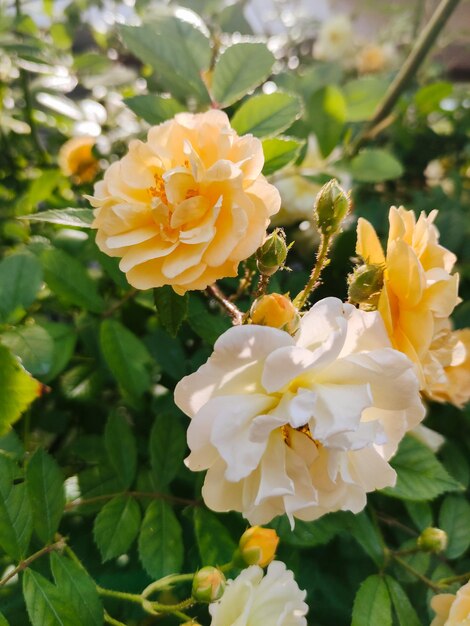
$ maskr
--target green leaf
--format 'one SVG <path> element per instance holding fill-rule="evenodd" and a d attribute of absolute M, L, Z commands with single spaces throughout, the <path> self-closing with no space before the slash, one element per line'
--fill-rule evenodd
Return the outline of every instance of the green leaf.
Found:
<path fill-rule="evenodd" d="M 44 377 L 49 373 L 52 366 L 54 355 L 54 343 L 52 338 L 44 328 L 36 324 L 35 325 L 18 327 L 1 335 L 1 342 L 8 347 L 14 354 L 20 358 L 26 370 L 30 372 L 33 376 Z"/>
<path fill-rule="evenodd" d="M 23 578 L 23 593 L 29 617 L 33 626 L 78 626 L 83 625 L 81 618 L 74 610 L 70 603 L 59 590 L 57 587 L 41 575 L 31 569 L 27 569 L 24 573 Z"/>
<path fill-rule="evenodd" d="M 42 269 L 37 259 L 33 255 L 25 253 L 11 255 L 3 259 L 0 263 L 0 317 L 7 321 L 10 314 L 20 307 L 25 308 L 29 307 L 34 301 L 43 279 Z"/>
<path fill-rule="evenodd" d="M 170 413 L 162 413 L 156 417 L 150 434 L 149 451 L 155 484 L 160 488 L 167 486 L 176 475 L 182 464 L 186 451 L 186 438 L 184 430 L 177 415 Z"/>
<path fill-rule="evenodd" d="M 399 583 L 389 576 L 385 576 L 385 580 L 392 602 L 393 608 L 397 618 L 399 626 L 422 626 L 422 625 L 407 595 Z"/>
<path fill-rule="evenodd" d="M 162 326 L 171 336 L 176 337 L 182 322 L 187 318 L 189 295 L 180 296 L 168 285 L 153 290 L 154 300 L 158 314 L 159 321 Z"/>
<path fill-rule="evenodd" d="M 304 143 L 294 139 L 283 137 L 269 138 L 262 141 L 263 150 L 265 159 L 263 170 L 263 175 L 269 175 L 291 163 L 296 160 Z"/>
<path fill-rule="evenodd" d="M 398 178 L 403 174 L 404 169 L 401 163 L 391 154 L 385 150 L 381 149 L 363 149 L 357 156 L 353 158 L 350 164 L 350 171 L 356 181 L 374 183 Z"/>
<path fill-rule="evenodd" d="M 350 514 L 346 512 L 335 512 L 326 515 L 319 519 L 312 522 L 305 522 L 301 520 L 296 520 L 295 527 L 291 530 L 289 521 L 286 515 L 276 518 L 269 525 L 276 530 L 282 542 L 298 547 L 304 548 L 313 547 L 326 544 L 335 536 L 349 527 L 350 518 Z"/>
<path fill-rule="evenodd" d="M 160 366 L 163 372 L 175 380 L 178 381 L 187 374 L 186 357 L 181 342 L 178 337 L 174 338 L 161 328 L 156 328 L 147 340 L 147 345 L 152 356 Z"/>
<path fill-rule="evenodd" d="M 70 325 L 62 323 L 50 322 L 44 322 L 42 326 L 53 340 L 53 351 L 52 360 L 48 375 L 44 377 L 44 381 L 48 382 L 56 378 L 65 368 L 73 356 L 77 338 L 76 330 Z"/>
<path fill-rule="evenodd" d="M 427 115 L 432 112 L 439 109 L 441 101 L 451 96 L 453 89 L 453 85 L 448 82 L 434 82 L 434 83 L 427 85 L 418 90 L 414 97 L 415 104 L 419 112 L 424 115 Z"/>
<path fill-rule="evenodd" d="M 346 114 L 346 121 L 351 122 L 359 122 L 371 119 L 389 84 L 389 81 L 380 77 L 369 77 L 369 76 L 352 80 L 346 83 L 343 87 L 343 92 L 346 102 L 347 109 Z"/>
<path fill-rule="evenodd" d="M 21 415 L 41 392 L 41 386 L 39 382 L 32 378 L 19 362 L 9 351 L 6 347 L 0 344 L 0 397 L 2 400 L 0 404 L 0 435 L 6 432 L 11 424 L 18 420 Z"/>
<path fill-rule="evenodd" d="M 120 386 L 133 397 L 140 397 L 150 387 L 150 377 L 146 366 L 150 361 L 150 356 L 144 344 L 130 331 L 118 321 L 108 319 L 101 324 L 100 335 L 101 350 L 111 372 Z"/>
<path fill-rule="evenodd" d="M 2 613 L 0 613 L 0 626 L 10 626 L 9 622 L 6 619 Z"/>
<path fill-rule="evenodd" d="M 24 482 L 15 483 L 18 471 L 16 463 L 4 455 L 0 455 L 0 545 L 7 554 L 17 561 L 24 556 L 28 548 L 32 531 L 32 518 L 30 505 Z"/>
<path fill-rule="evenodd" d="M 55 460 L 40 447 L 32 456 L 26 468 L 26 481 L 28 493 L 32 509 L 34 528 L 39 538 L 45 543 L 50 542 L 58 528 L 65 505 L 65 497 L 62 472 Z"/>
<path fill-rule="evenodd" d="M 270 74 L 275 58 L 264 43 L 243 42 L 232 45 L 225 50 L 217 61 L 213 73 L 211 89 L 216 102 L 222 107 L 226 107 L 235 102 L 264 81 Z"/>
<path fill-rule="evenodd" d="M 88 626 L 102 626 L 103 622 L 103 607 L 95 583 L 86 571 L 76 563 L 69 559 L 55 552 L 50 555 L 51 569 L 58 590 L 61 596 L 70 604 L 77 616 L 80 616 L 82 623 Z"/>
<path fill-rule="evenodd" d="M 175 98 L 186 100 L 189 96 L 193 96 L 203 103 L 208 103 L 210 99 L 205 85 L 200 76 L 201 72 L 209 67 L 211 55 L 211 50 L 208 38 L 199 30 L 187 22 L 171 16 L 167 16 L 157 21 L 136 27 L 123 25 L 119 29 L 124 42 L 131 52 L 154 69 L 158 78 Z"/>
<path fill-rule="evenodd" d="M 392 609 L 390 596 L 385 582 L 379 575 L 371 575 L 361 585 L 355 597 L 352 618 L 351 626 L 392 626 Z"/>
<path fill-rule="evenodd" d="M 137 115 L 152 125 L 159 124 L 173 117 L 178 113 L 184 111 L 186 108 L 173 98 L 165 97 L 153 94 L 146 94 L 123 99 L 124 103 Z"/>
<path fill-rule="evenodd" d="M 308 103 L 308 118 L 309 126 L 315 134 L 317 138 L 320 150 L 323 156 L 327 157 L 338 144 L 342 136 L 346 120 L 347 110 L 346 102 L 342 92 L 337 86 L 330 85 L 320 89 L 313 93 Z"/>
<path fill-rule="evenodd" d="M 428 527 L 433 525 L 433 514 L 432 509 L 429 503 L 425 502 L 420 502 L 406 501 L 404 503 L 407 511 L 416 526 L 419 530 L 423 530 Z"/>
<path fill-rule="evenodd" d="M 411 436 L 406 436 L 401 442 L 398 452 L 392 460 L 391 464 L 397 472 L 397 482 L 395 487 L 382 490 L 385 495 L 406 500 L 419 501 L 431 500 L 444 492 L 462 490 L 462 486 L 450 476 L 429 448 Z"/>
<path fill-rule="evenodd" d="M 359 514 L 351 517 L 349 529 L 353 536 L 364 550 L 374 562 L 379 567 L 383 565 L 385 556 L 384 551 L 384 541 L 378 529 L 372 522 L 367 514 L 364 511 Z"/>
<path fill-rule="evenodd" d="M 231 121 L 231 125 L 236 130 L 239 135 L 250 133 L 257 137 L 264 137 L 277 134 L 290 127 L 302 114 L 302 105 L 299 96 L 281 92 L 277 92 L 270 94 L 263 94 L 252 97 L 242 104 L 236 112 Z"/>
<path fill-rule="evenodd" d="M 454 559 L 464 554 L 470 545 L 470 505 L 465 498 L 454 495 L 448 495 L 443 502 L 439 514 L 439 527 L 448 533 L 448 545 L 445 554 L 447 558 Z"/>
<path fill-rule="evenodd" d="M 50 288 L 58 297 L 66 302 L 96 313 L 101 313 L 104 309 L 104 302 L 97 290 L 96 284 L 88 274 L 85 268 L 79 260 L 59 249 L 48 249 L 41 256 L 46 281 Z"/>
<path fill-rule="evenodd" d="M 141 514 L 139 505 L 133 498 L 123 495 L 119 495 L 110 500 L 101 510 L 95 520 L 94 524 L 93 533 L 95 541 L 99 549 L 104 562 L 127 552 L 139 532 L 141 521 Z"/>
<path fill-rule="evenodd" d="M 135 477 L 137 464 L 137 449 L 134 434 L 126 418 L 122 414 L 114 413 L 109 416 L 105 429 L 105 445 L 109 461 L 121 481 L 123 489 L 128 489 L 131 485 Z"/>
<path fill-rule="evenodd" d="M 201 300 L 197 297 L 191 295 L 189 302 L 188 322 L 194 332 L 205 341 L 212 346 L 219 336 L 231 326 L 230 322 L 227 318 L 217 315 L 211 314 Z"/>
<path fill-rule="evenodd" d="M 155 500 L 149 506 L 146 512 L 141 529 L 138 545 L 140 559 L 145 569 L 152 578 L 157 579 L 173 573 L 178 573 L 181 569 L 183 563 L 184 551 L 181 526 L 171 507 L 164 500 Z"/>
<path fill-rule="evenodd" d="M 92 209 L 84 208 L 70 208 L 48 210 L 28 215 L 20 216 L 20 219 L 31 221 L 52 223 L 72 227 L 90 228 L 94 218 Z"/>
<path fill-rule="evenodd" d="M 230 562 L 237 546 L 224 524 L 213 513 L 202 507 L 197 507 L 194 511 L 194 529 L 202 565 L 221 565 L 225 563 Z"/>

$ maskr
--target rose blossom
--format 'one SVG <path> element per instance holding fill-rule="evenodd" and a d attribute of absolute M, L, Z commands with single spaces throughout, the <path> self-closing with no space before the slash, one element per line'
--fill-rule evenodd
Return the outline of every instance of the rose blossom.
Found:
<path fill-rule="evenodd" d="M 188 442 L 191 452 L 185 463 L 194 471 L 208 469 L 202 494 L 207 505 L 215 511 L 239 510 L 253 524 L 266 524 L 275 516 L 287 513 L 290 519 L 313 520 L 328 512 L 338 510 L 360 511 L 366 505 L 366 492 L 395 484 L 396 476 L 388 462 L 406 431 L 419 423 L 424 415 L 413 365 L 406 356 L 392 349 L 379 313 L 361 311 L 335 298 L 327 298 L 317 303 L 303 318 L 295 336 L 274 328 L 252 325 L 232 327 L 219 338 L 207 363 L 181 381 L 175 389 L 175 402 L 192 420 L 188 430 Z"/>
<path fill-rule="evenodd" d="M 357 229 L 358 237 L 356 251 L 368 264 L 384 265 L 384 285 L 378 301 L 378 310 L 383 318 L 393 347 L 405 353 L 415 363 L 423 391 L 432 399 L 451 402 L 460 407 L 470 398 L 470 372 L 468 352 L 469 346 L 468 336 L 459 331 L 452 333 L 449 317 L 460 300 L 458 296 L 458 273 L 451 274 L 456 258 L 454 254 L 439 244 L 439 233 L 433 223 L 437 215 L 437 210 L 426 216 L 423 211 L 417 221 L 413 211 L 392 207 L 389 214 L 390 230 L 385 255 L 373 226 L 360 217 Z"/>
<path fill-rule="evenodd" d="M 470 623 L 470 581 L 460 588 L 456 594 L 451 594 L 447 593 L 434 596 L 431 601 L 431 607 L 437 613 L 430 626 L 464 626 Z"/>
<path fill-rule="evenodd" d="M 140 290 L 170 284 L 180 295 L 188 290 L 202 289 L 219 278 L 236 275 L 239 262 L 253 254 L 263 241 L 270 216 L 279 210 L 280 198 L 276 188 L 268 183 L 261 173 L 264 157 L 260 140 L 250 135 L 239 137 L 231 127 L 225 113 L 214 109 L 200 114 L 179 113 L 174 119 L 149 129 L 147 142 L 135 140 L 130 143 L 127 155 L 110 166 L 89 200 L 96 209 L 93 227 L 98 229 L 96 240 L 100 250 L 111 256 L 122 257 L 120 267 L 131 284 Z"/>
<path fill-rule="evenodd" d="M 220 601 L 209 606 L 209 610 L 212 617 L 211 626 L 307 626 L 305 616 L 309 609 L 304 600 L 307 593 L 299 589 L 291 571 L 286 569 L 285 563 L 273 561 L 269 566 L 265 576 L 261 567 L 254 565 L 242 571 L 236 579 L 228 582 L 227 588 Z"/>

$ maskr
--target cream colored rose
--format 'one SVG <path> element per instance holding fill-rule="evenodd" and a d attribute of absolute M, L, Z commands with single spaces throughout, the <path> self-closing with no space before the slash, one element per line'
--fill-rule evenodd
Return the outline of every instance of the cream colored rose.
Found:
<path fill-rule="evenodd" d="M 350 55 L 354 46 L 352 25 L 348 15 L 338 15 L 323 23 L 319 32 L 318 37 L 314 45 L 313 52 L 314 57 L 321 60 L 330 61 L 341 59 L 347 60 L 348 55 Z"/>
<path fill-rule="evenodd" d="M 236 579 L 229 582 L 226 590 L 220 601 L 209 606 L 209 611 L 212 617 L 211 626 L 308 626 L 305 617 L 308 611 L 308 607 L 304 601 L 306 592 L 299 589 L 291 571 L 286 569 L 285 563 L 274 561 L 269 565 L 266 575 L 263 576 L 263 570 L 257 565 L 253 565 L 242 571 Z"/>
<path fill-rule="evenodd" d="M 89 136 L 78 136 L 70 139 L 61 146 L 58 156 L 58 164 L 63 174 L 72 178 L 72 180 L 78 184 L 92 182 L 96 177 L 100 168 L 98 161 L 91 151 L 96 143 L 96 138 Z"/>
<path fill-rule="evenodd" d="M 413 365 L 405 355 L 391 348 L 379 313 L 361 311 L 335 298 L 328 298 L 319 302 L 302 318 L 299 329 L 294 338 L 284 331 L 264 326 L 248 325 L 231 328 L 219 338 L 207 363 L 179 383 L 175 390 L 175 402 L 192 420 L 188 430 L 188 442 L 191 453 L 185 462 L 193 472 L 208 469 L 202 493 L 206 504 L 215 511 L 240 510 L 252 525 L 268 523 L 275 516 L 287 513 L 290 519 L 313 520 L 331 511 L 342 510 L 361 511 L 365 505 L 367 492 L 394 485 L 397 475 L 388 463 L 405 433 L 423 419 L 424 411 L 419 395 L 419 387 Z"/>
<path fill-rule="evenodd" d="M 415 363 L 423 391 L 430 397 L 442 401 L 449 401 L 460 406 L 470 397 L 470 368 L 468 354 L 469 345 L 467 335 L 451 333 L 449 317 L 460 300 L 458 296 L 459 274 L 451 274 L 456 258 L 454 254 L 439 244 L 439 232 L 433 224 L 438 211 L 432 211 L 428 217 L 422 212 L 417 221 L 413 211 L 392 207 L 389 216 L 390 227 L 386 253 L 384 253 L 375 231 L 370 223 L 360 217 L 357 230 L 358 236 L 356 250 L 366 263 L 384 265 L 384 285 L 378 301 L 378 309 L 383 318 L 393 347 L 405 353 Z"/>
<path fill-rule="evenodd" d="M 460 588 L 456 595 L 452 594 L 439 594 L 433 597 L 431 601 L 431 606 L 436 613 L 436 617 L 433 620 L 430 626 L 468 626 L 470 623 L 470 581 Z"/>
<path fill-rule="evenodd" d="M 182 294 L 188 290 L 202 289 L 219 278 L 236 275 L 239 262 L 253 254 L 263 241 L 270 216 L 277 212 L 280 206 L 279 192 L 261 175 L 264 159 L 261 142 L 250 135 L 239 137 L 231 127 L 227 115 L 221 111 L 212 110 L 199 114 L 180 113 L 171 120 L 149 129 L 147 143 L 135 140 L 130 143 L 127 155 L 109 167 L 102 181 L 96 184 L 93 197 L 88 198 L 96 209 L 93 227 L 98 230 L 96 241 L 101 250 L 111 256 L 121 257 L 120 267 L 125 273 L 130 284 L 139 289 L 171 285 L 176 292 Z"/>

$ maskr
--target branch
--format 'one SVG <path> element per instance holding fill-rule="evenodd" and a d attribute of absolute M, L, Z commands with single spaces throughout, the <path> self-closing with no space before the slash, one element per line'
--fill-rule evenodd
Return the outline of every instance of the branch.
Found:
<path fill-rule="evenodd" d="M 232 319 L 233 325 L 242 325 L 243 315 L 236 305 L 229 301 L 225 295 L 215 283 L 207 287 L 206 290 L 207 295 L 208 295 L 216 300 Z"/>
<path fill-rule="evenodd" d="M 374 130 L 392 111 L 399 98 L 411 80 L 429 52 L 453 11 L 457 6 L 460 0 L 441 0 L 430 20 L 418 38 L 409 55 L 379 104 L 372 118 L 352 144 L 350 151 L 350 156 L 354 156 L 370 136 L 374 134 Z"/>
<path fill-rule="evenodd" d="M 199 505 L 199 501 L 193 500 L 156 492 L 127 491 L 125 492 L 120 492 L 101 495 L 86 499 L 78 498 L 69 502 L 65 506 L 65 511 L 70 511 L 77 507 L 97 503 L 103 501 L 109 500 L 119 495 L 125 495 L 138 498 L 161 499 L 178 504 L 193 506 Z"/>
<path fill-rule="evenodd" d="M 41 549 L 26 559 L 22 561 L 1 580 L 0 581 L 0 587 L 5 585 L 9 580 L 22 571 L 28 568 L 31 563 L 45 555 L 57 550 L 62 550 L 66 544 L 65 539 L 61 538 L 60 540 L 55 543 L 46 546 Z"/>

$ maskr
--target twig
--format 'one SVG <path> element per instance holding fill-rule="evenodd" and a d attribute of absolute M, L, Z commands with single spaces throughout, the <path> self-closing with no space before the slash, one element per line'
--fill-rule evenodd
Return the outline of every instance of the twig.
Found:
<path fill-rule="evenodd" d="M 105 611 L 104 614 L 104 621 L 107 623 L 112 625 L 113 626 L 126 626 L 124 623 L 112 617 Z"/>
<path fill-rule="evenodd" d="M 352 144 L 349 152 L 350 156 L 354 156 L 373 132 L 375 127 L 390 114 L 400 96 L 411 80 L 429 52 L 448 19 L 458 4 L 460 0 L 441 0 L 430 20 L 419 36 L 409 55 L 379 104 L 372 118 Z"/>
<path fill-rule="evenodd" d="M 45 546 L 41 549 L 29 557 L 22 561 L 1 580 L 0 581 L 0 586 L 3 586 L 11 579 L 17 574 L 24 570 L 28 568 L 31 563 L 45 555 L 57 550 L 62 550 L 66 544 L 63 538 L 58 541 L 52 544 Z"/>
<path fill-rule="evenodd" d="M 314 291 L 320 284 L 320 277 L 323 270 L 329 263 L 328 254 L 332 238 L 331 236 L 323 235 L 322 236 L 319 249 L 317 255 L 316 262 L 313 268 L 308 282 L 305 288 L 298 294 L 294 300 L 294 304 L 298 309 L 300 311 L 306 303 L 312 291 Z"/>
<path fill-rule="evenodd" d="M 258 285 L 255 293 L 255 297 L 258 297 L 265 294 L 269 284 L 270 278 L 271 277 L 264 274 L 260 274 Z"/>
<path fill-rule="evenodd" d="M 395 554 L 391 553 L 392 558 L 410 573 L 420 580 L 433 590 L 433 591 L 438 592 L 442 591 L 442 587 L 437 583 L 435 583 L 431 580 L 422 574 L 402 559 Z"/>
<path fill-rule="evenodd" d="M 229 301 L 229 300 L 215 283 L 207 287 L 206 290 L 207 295 L 214 298 L 221 306 L 227 313 L 232 319 L 233 325 L 242 325 L 243 315 L 236 305 Z"/>
<path fill-rule="evenodd" d="M 193 500 L 156 492 L 127 491 L 125 492 L 121 492 L 109 494 L 105 494 L 86 499 L 78 498 L 69 502 L 65 506 L 65 511 L 70 511 L 77 507 L 92 504 L 111 499 L 120 495 L 125 495 L 139 498 L 160 499 L 179 504 L 193 506 L 198 506 L 200 501 Z"/>
<path fill-rule="evenodd" d="M 102 317 L 105 318 L 111 317 L 120 307 L 137 294 L 138 290 L 133 288 L 127 292 L 121 299 L 112 305 L 105 311 L 102 313 Z"/>

